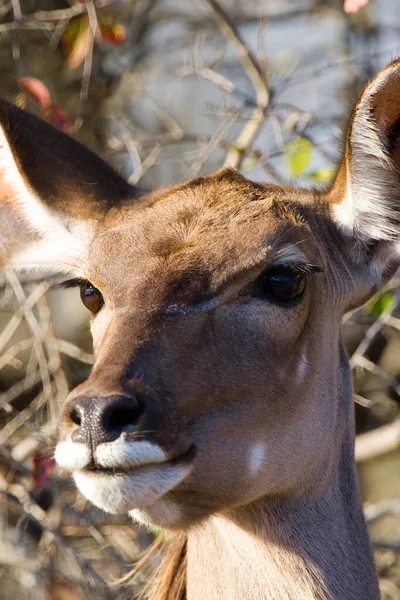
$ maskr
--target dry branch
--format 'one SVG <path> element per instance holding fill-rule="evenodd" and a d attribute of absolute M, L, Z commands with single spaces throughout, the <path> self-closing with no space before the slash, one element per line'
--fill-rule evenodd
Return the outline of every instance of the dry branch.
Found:
<path fill-rule="evenodd" d="M 262 68 L 256 58 L 241 37 L 235 25 L 220 4 L 215 0 L 205 0 L 212 10 L 217 24 L 225 38 L 234 45 L 238 53 L 239 59 L 244 70 L 253 86 L 256 96 L 256 105 L 236 140 L 229 148 L 224 164 L 227 167 L 239 167 L 246 151 L 250 149 L 264 122 L 265 118 L 265 112 L 269 104 L 270 94 L 265 68 Z"/>
<path fill-rule="evenodd" d="M 356 460 L 359 463 L 372 459 L 396 450 L 400 447 L 400 420 L 397 421 L 360 435 L 356 439 L 356 448 L 355 452 Z"/>

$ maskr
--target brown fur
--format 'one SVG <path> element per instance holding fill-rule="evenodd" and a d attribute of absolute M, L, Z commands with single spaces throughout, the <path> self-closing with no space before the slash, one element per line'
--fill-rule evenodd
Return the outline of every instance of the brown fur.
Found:
<path fill-rule="evenodd" d="M 354 459 L 354 423 L 351 374 L 339 331 L 343 312 L 364 302 L 384 284 L 399 262 L 400 219 L 397 141 L 399 62 L 394 62 L 366 87 L 354 110 L 347 137 L 344 159 L 330 191 L 305 191 L 251 182 L 229 169 L 141 197 L 94 155 L 24 112 L 1 103 L 0 179 L 3 183 L 4 214 L 12 229 L 0 237 L 2 262 L 12 262 L 26 244 L 31 261 L 44 253 L 54 265 L 91 282 L 104 296 L 104 305 L 92 322 L 96 362 L 89 379 L 72 392 L 61 411 L 58 447 L 72 448 L 78 457 L 71 470 L 82 476 L 81 491 L 111 512 L 136 511 L 133 516 L 180 534 L 170 544 L 151 600 L 267 600 L 377 600 L 379 592 L 358 490 Z M 102 420 L 102 407 L 112 405 L 114 397 L 138 403 L 145 408 L 128 430 L 117 430 L 122 448 L 138 448 L 137 441 L 146 441 L 152 452 L 166 459 L 138 502 L 136 486 L 118 487 L 146 472 L 141 465 L 118 475 L 89 471 L 81 462 L 83 449 L 95 468 L 95 453 L 109 438 Z M 261 292 L 260 276 L 284 265 L 289 269 L 300 262 L 309 273 L 304 298 L 284 307 Z M 157 497 L 147 495 L 159 485 L 166 467 L 174 477 L 184 471 L 184 478 Z M 85 427 L 74 418 L 71 408 L 84 405 L 93 411 L 85 414 Z M 74 441 L 83 431 L 78 448 Z"/>
<path fill-rule="evenodd" d="M 187 540 L 185 535 L 176 535 L 166 543 L 166 547 L 160 568 L 156 576 L 155 583 L 149 595 L 149 600 L 185 600 L 186 596 L 187 556 L 186 557 L 187 547 Z"/>

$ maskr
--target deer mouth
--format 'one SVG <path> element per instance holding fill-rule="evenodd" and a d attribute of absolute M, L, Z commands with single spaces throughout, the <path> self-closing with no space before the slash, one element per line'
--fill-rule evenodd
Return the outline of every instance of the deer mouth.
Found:
<path fill-rule="evenodd" d="M 122 437 L 114 442 L 99 444 L 94 450 L 86 444 L 74 442 L 70 439 L 57 445 L 55 455 L 58 465 L 71 472 L 80 491 L 91 503 L 105 511 L 114 514 L 122 514 L 138 508 L 149 506 L 174 488 L 188 476 L 192 469 L 196 451 L 195 445 L 191 445 L 181 452 L 167 453 L 160 446 L 149 441 L 133 441 Z"/>
<path fill-rule="evenodd" d="M 112 442 L 102 443 L 93 448 L 87 444 L 75 442 L 70 438 L 57 444 L 55 456 L 58 465 L 73 474 L 75 482 L 80 491 L 92 504 L 112 514 L 121 514 L 150 505 L 169 492 L 185 479 L 191 471 L 196 453 L 196 446 L 192 444 L 175 453 L 167 452 L 158 445 L 148 440 L 129 440 L 125 435 Z"/>
<path fill-rule="evenodd" d="M 76 471 L 73 475 L 76 484 L 81 493 L 93 504 L 106 512 L 114 514 L 125 514 L 133 510 L 150 506 L 180 484 L 190 473 L 192 469 L 193 457 L 188 458 L 186 454 L 173 460 L 156 464 L 149 464 L 145 466 L 138 466 L 128 471 L 105 468 L 87 468 Z"/>
<path fill-rule="evenodd" d="M 87 443 L 76 442 L 70 438 L 57 444 L 55 451 L 55 458 L 58 465 L 65 470 L 73 473 L 77 471 L 89 471 L 93 474 L 128 474 L 134 470 L 146 466 L 167 463 L 172 465 L 193 460 L 197 448 L 193 445 L 186 446 L 184 451 L 167 452 L 158 445 L 148 440 L 130 440 L 123 436 L 112 442 L 102 443 L 93 448 Z"/>
<path fill-rule="evenodd" d="M 111 466 L 109 467 L 98 464 L 94 461 L 82 470 L 82 471 L 100 475 L 129 475 L 141 469 L 163 465 L 173 466 L 184 465 L 185 463 L 190 464 L 196 456 L 196 452 L 197 450 L 195 444 L 191 444 L 187 450 L 174 456 L 168 460 L 163 460 L 151 462 L 137 463 L 131 466 L 127 467 Z"/>

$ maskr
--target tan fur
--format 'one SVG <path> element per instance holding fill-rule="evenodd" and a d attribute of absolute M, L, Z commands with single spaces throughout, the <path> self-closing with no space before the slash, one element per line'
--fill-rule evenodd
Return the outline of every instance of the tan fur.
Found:
<path fill-rule="evenodd" d="M 76 479 L 92 500 L 103 506 L 112 513 L 127 508 L 135 518 L 185 535 L 172 543 L 151 598 L 158 600 L 218 600 L 375 600 L 380 596 L 360 500 L 354 462 L 354 426 L 351 371 L 341 340 L 340 325 L 343 312 L 366 301 L 391 275 L 399 262 L 400 210 L 398 165 L 399 63 L 393 63 L 366 87 L 359 99 L 350 122 L 344 158 L 334 185 L 324 193 L 252 183 L 233 170 L 226 170 L 171 188 L 142 196 L 86 150 L 24 112 L 0 103 L 0 124 L 12 158 L 4 151 L 0 179 L 3 183 L 3 217 L 11 227 L 2 237 L 1 261 L 6 262 L 34 237 L 49 248 L 56 243 L 48 225 L 54 222 L 71 249 L 59 243 L 53 265 L 89 280 L 102 293 L 105 303 L 92 322 L 96 362 L 89 378 L 69 395 L 60 415 L 59 453 L 77 442 L 86 445 Z M 289 265 L 297 260 L 321 269 L 307 276 L 307 291 L 299 303 L 284 307 L 258 293 L 258 277 L 274 266 Z M 120 446 L 106 445 L 100 411 L 105 399 L 110 407 L 115 397 L 142 403 L 143 412 L 127 431 L 120 432 Z M 85 472 L 86 465 L 94 466 L 101 437 L 104 461 L 113 447 L 113 467 L 120 458 L 132 466 L 121 473 Z M 92 412 L 85 413 L 86 439 L 71 409 L 84 401 Z M 45 178 L 38 167 L 41 161 L 51 163 Z M 32 216 L 37 207 L 45 219 L 38 224 Z M 54 141 L 54 152 L 43 146 L 49 136 Z M 61 170 L 51 169 L 59 151 Z M 28 152 L 23 131 L 38 133 L 29 137 Z M 13 174 L 4 186 L 4 173 Z M 29 192 L 21 198 L 22 183 Z"/>

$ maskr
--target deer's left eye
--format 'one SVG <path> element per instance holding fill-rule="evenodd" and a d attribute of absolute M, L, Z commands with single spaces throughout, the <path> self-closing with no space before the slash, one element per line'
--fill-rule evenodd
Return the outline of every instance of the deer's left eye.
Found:
<path fill-rule="evenodd" d="M 300 299 L 305 294 L 307 274 L 282 267 L 274 267 L 263 273 L 258 282 L 259 293 L 275 302 L 282 304 L 288 304 Z"/>
<path fill-rule="evenodd" d="M 94 315 L 98 313 L 104 304 L 103 296 L 100 291 L 89 282 L 83 282 L 80 287 L 80 295 L 82 302 L 87 309 Z"/>

